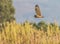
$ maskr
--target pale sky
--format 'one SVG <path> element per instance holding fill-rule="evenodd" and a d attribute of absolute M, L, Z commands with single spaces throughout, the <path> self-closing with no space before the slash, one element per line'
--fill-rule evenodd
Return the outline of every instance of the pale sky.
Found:
<path fill-rule="evenodd" d="M 54 22 L 54 20 L 55 18 L 58 23 L 60 22 L 60 0 L 14 0 L 13 3 L 14 6 L 16 10 L 15 9 L 16 13 L 15 14 L 16 20 L 18 23 L 23 22 L 27 20 L 31 22 L 38 22 L 44 20 L 42 21 L 50 22 Z M 34 18 L 35 13 L 36 14 L 34 9 L 36 4 L 38 4 L 41 10 L 41 12 L 44 17 L 45 18 L 37 19 L 39 18 Z"/>

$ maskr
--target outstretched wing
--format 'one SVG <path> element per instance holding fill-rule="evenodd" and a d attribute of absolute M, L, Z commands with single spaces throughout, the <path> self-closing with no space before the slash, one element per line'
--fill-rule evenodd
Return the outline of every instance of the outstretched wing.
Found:
<path fill-rule="evenodd" d="M 35 5 L 35 9 L 36 15 L 41 16 L 41 12 L 39 6 L 37 5 Z"/>

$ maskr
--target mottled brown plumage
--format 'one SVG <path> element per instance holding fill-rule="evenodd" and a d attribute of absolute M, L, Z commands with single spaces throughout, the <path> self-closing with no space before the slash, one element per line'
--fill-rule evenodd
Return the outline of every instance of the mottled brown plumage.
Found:
<path fill-rule="evenodd" d="M 35 5 L 35 9 L 36 15 L 33 17 L 38 18 L 43 18 L 43 15 L 42 17 L 40 9 L 38 5 Z"/>

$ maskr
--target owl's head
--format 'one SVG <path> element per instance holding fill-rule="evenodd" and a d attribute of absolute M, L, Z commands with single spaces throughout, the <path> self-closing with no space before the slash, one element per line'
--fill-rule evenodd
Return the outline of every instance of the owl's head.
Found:
<path fill-rule="evenodd" d="M 35 7 L 39 7 L 37 3 L 35 6 Z"/>

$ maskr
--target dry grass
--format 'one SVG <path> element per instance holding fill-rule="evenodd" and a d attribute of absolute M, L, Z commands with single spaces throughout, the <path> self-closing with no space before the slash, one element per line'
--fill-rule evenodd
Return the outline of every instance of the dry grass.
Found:
<path fill-rule="evenodd" d="M 60 31 L 58 25 L 55 26 L 57 27 L 53 27 L 48 24 L 47 31 L 47 32 L 42 31 L 44 30 L 38 30 L 34 28 L 33 27 L 33 26 L 28 23 L 30 22 L 25 23 L 25 27 L 23 24 L 16 24 L 15 21 L 11 23 L 6 22 L 8 23 L 4 24 L 6 25 L 3 29 L 2 27 L 3 31 L 1 32 L 0 33 L 0 44 L 60 44 Z M 41 29 L 43 29 L 42 27 Z"/>

